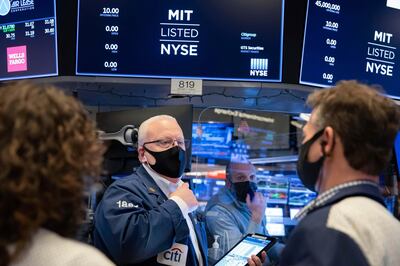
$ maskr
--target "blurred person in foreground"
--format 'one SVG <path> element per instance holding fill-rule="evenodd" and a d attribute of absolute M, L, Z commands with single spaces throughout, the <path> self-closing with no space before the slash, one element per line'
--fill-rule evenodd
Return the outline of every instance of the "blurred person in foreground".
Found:
<path fill-rule="evenodd" d="M 97 139 L 95 126 L 82 106 L 73 98 L 54 88 L 48 86 L 44 87 L 26 82 L 11 83 L 0 89 L 0 239 L 0 266 L 27 266 L 51 265 L 56 266 L 110 266 L 114 264 L 100 252 L 92 247 L 68 238 L 73 236 L 84 217 L 83 192 L 86 181 L 84 177 L 98 176 L 102 160 L 103 147 Z"/>
<path fill-rule="evenodd" d="M 223 188 L 208 201 L 205 211 L 207 228 L 211 238 L 218 236 L 222 255 L 227 252 L 246 235 L 252 233 L 267 235 L 265 214 L 266 204 L 265 197 L 259 192 L 257 192 L 257 182 L 256 169 L 248 160 L 232 160 L 226 167 L 226 176 L 225 187 Z M 279 260 L 279 255 L 282 245 L 276 245 L 268 254 L 271 259 L 275 261 Z"/>
<path fill-rule="evenodd" d="M 203 222 L 198 219 L 195 211 L 198 206 L 197 199 L 187 184 L 181 180 L 185 168 L 186 158 L 186 149 L 188 142 L 184 137 L 182 130 L 175 118 L 168 115 L 158 115 L 148 119 L 140 125 L 138 133 L 138 156 L 141 166 L 131 175 L 115 181 L 106 191 L 102 200 L 96 210 L 95 217 L 94 244 L 119 265 L 142 265 L 207 266 L 207 241 Z"/>
<path fill-rule="evenodd" d="M 399 110 L 394 101 L 385 97 L 371 87 L 352 81 L 343 81 L 330 89 L 322 89 L 311 94 L 306 101 L 313 109 L 310 119 L 303 129 L 304 138 L 300 149 L 298 163 L 298 175 L 306 187 L 318 192 L 318 196 L 296 215 L 300 222 L 292 233 L 282 254 L 280 265 L 313 266 L 335 265 L 380 266 L 400 266 L 400 223 L 387 210 L 378 186 L 379 175 L 388 166 L 394 141 L 399 129 L 400 117 Z M 257 257 L 249 265 L 262 264 Z"/>

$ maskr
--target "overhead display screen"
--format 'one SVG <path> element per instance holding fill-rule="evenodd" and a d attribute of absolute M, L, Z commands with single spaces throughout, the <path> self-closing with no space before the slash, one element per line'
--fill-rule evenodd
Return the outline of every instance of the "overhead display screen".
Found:
<path fill-rule="evenodd" d="M 399 67 L 400 31 L 400 0 L 391 0 L 369 1 L 356 0 L 348 1 L 343 0 L 321 1 L 309 0 L 305 32 L 300 80 L 301 84 L 320 86 L 332 86 L 338 81 L 344 79 L 356 79 L 362 82 L 382 86 L 388 95 L 400 97 L 400 71 Z"/>
<path fill-rule="evenodd" d="M 57 50 L 56 17 L 55 10 L 55 0 L 0 0 L 0 53 L 1 57 L 0 62 L 0 80 L 4 80 L 58 75 Z"/>
<path fill-rule="evenodd" d="M 76 74 L 85 75 L 166 78 L 197 78 L 214 80 L 260 81 L 277 82 L 281 80 L 284 0 L 155 0 L 139 1 L 117 0 L 80 0 L 78 13 L 77 62 Z"/>

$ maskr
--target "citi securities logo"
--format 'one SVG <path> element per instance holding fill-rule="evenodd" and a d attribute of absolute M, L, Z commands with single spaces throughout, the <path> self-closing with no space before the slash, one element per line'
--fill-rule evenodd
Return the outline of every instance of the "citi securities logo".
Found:
<path fill-rule="evenodd" d="M 10 13 L 25 11 L 34 9 L 34 0 L 0 0 L 0 16 L 5 16 Z"/>
<path fill-rule="evenodd" d="M 250 67 L 250 76 L 267 77 L 268 75 L 268 59 L 264 58 L 251 58 Z"/>
<path fill-rule="evenodd" d="M 183 252 L 181 249 L 177 248 L 172 248 L 172 249 L 165 252 L 163 256 L 165 260 L 169 260 L 170 261 L 179 263 L 181 260 L 181 259 Z"/>

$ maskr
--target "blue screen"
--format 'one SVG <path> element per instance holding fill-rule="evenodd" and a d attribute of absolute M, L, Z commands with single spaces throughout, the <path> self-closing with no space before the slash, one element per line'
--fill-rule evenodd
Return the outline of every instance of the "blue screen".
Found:
<path fill-rule="evenodd" d="M 0 0 L 0 53 L 3 57 L 0 60 L 0 80 L 48 76 L 58 75 L 57 52 L 56 19 L 55 8 L 55 0 Z"/>
<path fill-rule="evenodd" d="M 216 194 L 219 190 L 225 186 L 225 180 L 214 179 L 208 178 L 193 178 L 193 189 L 192 189 L 198 201 L 206 201 L 210 200 L 212 196 Z"/>
<path fill-rule="evenodd" d="M 324 87 L 333 85 L 338 81 L 344 79 L 356 79 L 362 82 L 381 86 L 391 96 L 400 97 L 400 90 L 398 84 L 400 84 L 399 66 L 400 62 L 397 51 L 400 47 L 400 1 L 396 0 L 367 1 L 359 0 L 348 1 L 342 0 L 334 0 L 328 2 L 309 0 L 308 5 L 300 80 L 301 84 L 320 86 Z"/>
<path fill-rule="evenodd" d="M 400 166 L 400 133 L 398 133 L 395 140 L 394 146 L 395 154 L 397 161 L 397 165 Z"/>
<path fill-rule="evenodd" d="M 257 255 L 264 247 L 268 245 L 271 241 L 267 239 L 260 239 L 252 236 L 248 236 L 243 240 L 218 262 L 215 266 L 240 266 L 247 265 L 247 259 L 252 255 Z"/>
<path fill-rule="evenodd" d="M 289 196 L 289 205 L 296 206 L 304 206 L 310 201 L 316 197 L 316 193 L 307 189 L 302 183 L 300 179 L 296 176 L 292 176 L 290 179 Z"/>
<path fill-rule="evenodd" d="M 278 173 L 273 173 L 267 170 L 265 171 L 258 171 L 257 174 L 258 187 L 258 191 L 262 192 L 265 197 L 268 204 L 287 204 L 288 196 L 288 192 L 289 180 L 288 176 Z"/>
<path fill-rule="evenodd" d="M 211 122 L 207 123 L 193 123 L 192 134 L 192 155 L 200 157 L 218 159 L 222 159 L 229 160 L 231 157 L 231 153 L 233 128 L 233 124 L 225 123 L 214 123 Z"/>
<path fill-rule="evenodd" d="M 284 0 L 217 0 L 150 0 L 146 1 L 100 0 L 79 0 L 79 11 L 76 74 L 87 75 L 138 77 L 163 77 L 199 78 L 215 80 L 236 80 L 281 81 Z"/>

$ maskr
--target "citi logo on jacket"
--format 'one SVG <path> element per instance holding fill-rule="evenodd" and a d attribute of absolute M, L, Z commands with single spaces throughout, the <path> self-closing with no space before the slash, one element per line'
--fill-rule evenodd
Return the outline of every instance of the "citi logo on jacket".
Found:
<path fill-rule="evenodd" d="M 157 262 L 162 264 L 174 266 L 185 266 L 186 264 L 187 257 L 188 253 L 188 247 L 189 246 L 178 243 L 174 243 L 174 245 L 169 249 L 162 252 L 158 254 L 157 258 Z"/>

